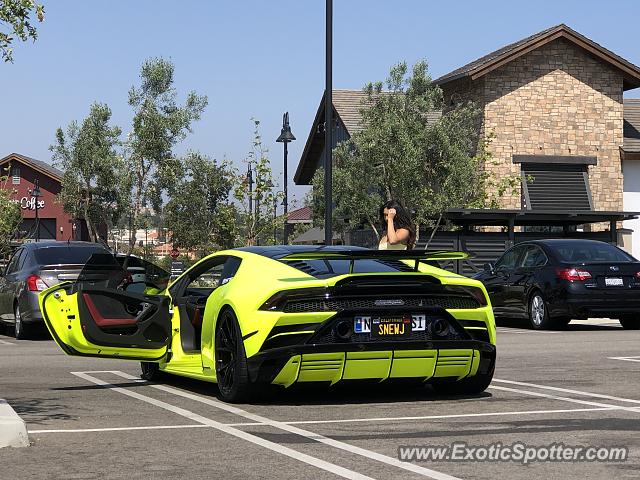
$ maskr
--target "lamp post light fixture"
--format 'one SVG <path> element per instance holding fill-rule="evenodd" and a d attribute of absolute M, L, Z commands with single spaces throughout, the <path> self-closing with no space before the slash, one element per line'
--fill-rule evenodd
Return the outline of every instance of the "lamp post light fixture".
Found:
<path fill-rule="evenodd" d="M 288 207 L 288 143 L 296 140 L 295 136 L 292 134 L 289 122 L 289 115 L 287 111 L 283 116 L 283 124 L 280 135 L 276 140 L 276 142 L 284 144 L 284 162 L 283 166 L 284 188 L 284 197 L 283 201 L 284 213 L 284 221 L 283 244 L 288 244 L 288 227 L 287 223 Z"/>

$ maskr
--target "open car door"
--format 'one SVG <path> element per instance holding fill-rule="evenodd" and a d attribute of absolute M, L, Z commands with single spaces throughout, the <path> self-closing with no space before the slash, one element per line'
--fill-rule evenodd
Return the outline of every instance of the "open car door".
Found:
<path fill-rule="evenodd" d="M 111 254 L 95 254 L 89 260 L 75 283 L 63 283 L 43 291 L 38 298 L 45 323 L 55 341 L 69 355 L 115 358 L 148 361 L 159 361 L 166 357 L 171 333 L 171 319 L 169 309 L 169 297 L 163 294 L 153 295 L 146 293 L 150 290 L 161 293 L 167 285 L 150 285 L 145 277 L 143 283 L 132 280 L 132 276 Z"/>

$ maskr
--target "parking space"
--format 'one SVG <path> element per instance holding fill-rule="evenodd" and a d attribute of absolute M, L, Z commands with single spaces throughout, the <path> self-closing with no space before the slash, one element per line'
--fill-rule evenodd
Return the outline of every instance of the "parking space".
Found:
<path fill-rule="evenodd" d="M 217 401 L 215 385 L 175 377 L 160 385 L 139 381 L 137 363 L 65 357 L 50 340 L 19 341 L 0 335 L 0 392 L 28 424 L 32 447 L 20 449 L 0 449 L 0 458 L 7 478 L 169 478 L 268 478 L 437 478 L 531 478 L 538 475 L 553 478 L 636 478 L 640 465 L 640 396 L 636 393 L 640 367 L 638 345 L 640 333 L 621 329 L 612 321 L 572 322 L 566 330 L 546 334 L 514 326 L 499 326 L 497 371 L 494 381 L 485 394 L 469 398 L 437 396 L 427 389 L 410 386 L 291 390 L 247 405 L 230 405 Z M 461 460 L 400 461 L 398 448 L 445 446 L 464 441 L 468 446 L 511 445 L 519 442 L 536 448 L 553 444 L 629 448 L 627 461 L 532 463 Z"/>

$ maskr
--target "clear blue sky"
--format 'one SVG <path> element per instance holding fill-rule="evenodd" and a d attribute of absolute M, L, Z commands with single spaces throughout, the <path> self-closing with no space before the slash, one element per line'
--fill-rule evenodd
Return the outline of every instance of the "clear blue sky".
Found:
<path fill-rule="evenodd" d="M 210 105 L 190 136 L 178 147 L 177 154 L 193 148 L 219 159 L 226 156 L 240 166 L 250 147 L 252 130 L 251 117 L 261 119 L 263 138 L 269 147 L 275 173 L 281 175 L 282 146 L 273 142 L 280 132 L 282 112 L 290 111 L 292 130 L 299 140 L 290 147 L 290 176 L 294 173 L 324 87 L 324 0 L 237 0 L 233 1 L 119 0 L 40 0 L 46 7 L 46 22 L 39 26 L 39 41 L 15 46 L 15 64 L 0 64 L 0 157 L 14 151 L 50 162 L 49 144 L 53 143 L 55 128 L 85 117 L 93 100 L 107 103 L 114 112 L 114 122 L 128 132 L 132 113 L 127 104 L 127 92 L 138 80 L 139 69 L 144 59 L 155 56 L 169 57 L 176 65 L 176 80 L 181 99 L 189 89 L 208 96 Z M 434 78 L 504 45 L 559 23 L 565 23 L 635 64 L 640 64 L 640 44 L 637 39 L 640 1 L 482 1 L 439 2 L 424 0 L 384 1 L 334 0 L 334 88 L 360 88 L 368 81 L 383 80 L 391 65 L 403 59 L 411 63 L 427 58 Z M 293 192 L 300 200 L 306 188 L 294 188 Z M 640 91 L 630 91 L 630 96 L 640 97 Z"/>

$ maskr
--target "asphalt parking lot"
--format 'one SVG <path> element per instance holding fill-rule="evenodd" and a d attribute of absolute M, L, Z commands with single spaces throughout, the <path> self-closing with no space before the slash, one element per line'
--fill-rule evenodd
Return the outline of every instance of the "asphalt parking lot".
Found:
<path fill-rule="evenodd" d="M 0 334 L 0 398 L 5 398 L 27 423 L 31 447 L 0 449 L 1 479 L 177 478 L 278 479 L 318 478 L 380 479 L 393 478 L 475 479 L 638 478 L 640 467 L 640 349 L 640 331 L 623 331 L 615 321 L 593 320 L 589 322 L 573 322 L 563 331 L 537 332 L 511 325 L 498 327 L 498 361 L 494 382 L 485 394 L 472 398 L 435 396 L 429 389 L 410 387 L 288 391 L 255 404 L 229 405 L 217 401 L 215 385 L 173 377 L 160 385 L 139 381 L 137 363 L 66 357 L 48 337 L 22 342 Z M 569 446 L 628 447 L 627 461 L 583 462 L 538 462 L 449 460 L 399 461 L 399 446 L 426 447 L 448 445 L 464 441 L 469 447 L 519 443 L 539 447 L 554 444 Z"/>

